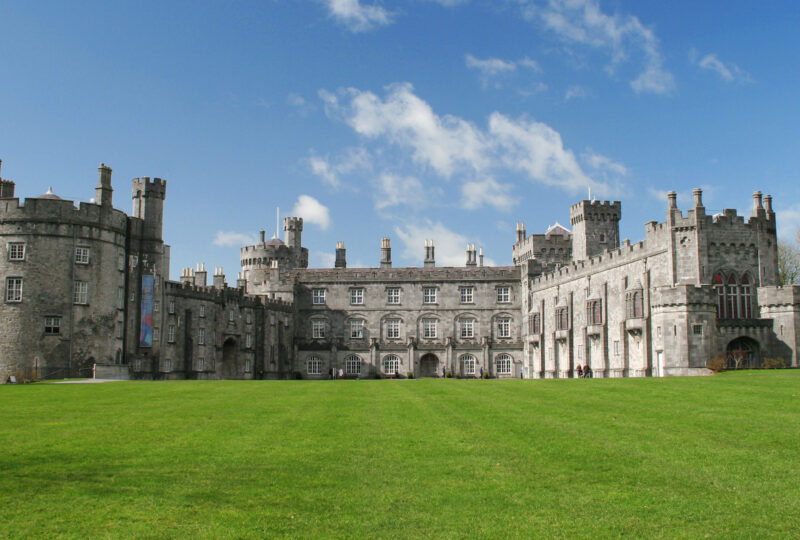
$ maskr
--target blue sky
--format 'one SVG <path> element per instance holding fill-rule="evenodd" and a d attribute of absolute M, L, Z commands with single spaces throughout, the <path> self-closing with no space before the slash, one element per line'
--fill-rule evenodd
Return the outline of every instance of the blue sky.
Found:
<path fill-rule="evenodd" d="M 735 208 L 748 215 L 754 189 L 774 195 L 780 234 L 790 236 L 800 223 L 799 45 L 800 3 L 708 2 L 411 0 L 403 2 L 351 0 L 249 2 L 7 2 L 0 3 L 0 155 L 3 177 L 15 180 L 19 197 L 39 196 L 50 186 L 63 198 L 86 201 L 93 197 L 98 165 L 103 161 L 114 169 L 115 206 L 130 212 L 130 179 L 140 176 L 163 177 L 168 183 L 163 236 L 172 247 L 172 277 L 198 262 L 224 267 L 230 284 L 235 282 L 241 244 L 255 239 L 260 228 L 274 235 L 276 211 L 305 217 L 304 244 L 310 249 L 312 266 L 332 266 L 336 241 L 346 242 L 349 266 L 378 266 L 381 236 L 391 237 L 395 266 L 421 265 L 425 239 L 435 239 L 439 265 L 462 265 L 467 242 L 484 247 L 487 262 L 509 265 L 516 221 L 525 221 L 528 232 L 540 232 L 556 221 L 569 224 L 569 204 L 592 195 L 623 201 L 622 237 L 641 240 L 644 222 L 665 217 L 665 192 L 674 188 L 685 210 L 693 187 L 703 187 L 707 211 Z"/>

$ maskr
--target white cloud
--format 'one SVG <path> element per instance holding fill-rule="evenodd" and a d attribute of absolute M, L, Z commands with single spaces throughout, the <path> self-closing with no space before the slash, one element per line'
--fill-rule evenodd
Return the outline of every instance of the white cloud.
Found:
<path fill-rule="evenodd" d="M 594 169 L 603 172 L 608 172 L 620 176 L 626 176 L 628 173 L 628 169 L 622 163 L 616 162 L 607 157 L 600 154 L 590 152 L 582 155 L 585 162 Z"/>
<path fill-rule="evenodd" d="M 426 239 L 434 239 L 436 266 L 464 266 L 466 262 L 466 246 L 468 242 L 467 237 L 452 231 L 440 222 L 434 222 L 428 219 L 422 222 L 408 223 L 403 226 L 395 227 L 395 233 L 405 245 L 401 255 L 407 259 L 421 263 L 424 259 L 425 252 L 424 248 Z M 491 266 L 496 265 L 492 259 L 484 258 L 484 265 Z M 472 241 L 471 243 L 479 244 L 479 242 Z"/>
<path fill-rule="evenodd" d="M 527 68 L 537 73 L 541 73 L 542 70 L 539 64 L 535 60 L 525 57 L 519 61 L 519 65 Z"/>
<path fill-rule="evenodd" d="M 523 1 L 523 15 L 530 20 L 538 21 L 564 41 L 579 44 L 598 49 L 608 50 L 611 55 L 611 62 L 607 68 L 612 74 L 618 65 L 625 61 L 633 50 L 643 56 L 644 68 L 640 75 L 629 83 L 636 93 L 649 92 L 659 94 L 668 94 L 674 89 L 673 75 L 664 69 L 658 39 L 652 30 L 641 23 L 637 17 L 629 15 L 609 15 L 602 12 L 596 0 L 548 0 L 547 2 Z"/>
<path fill-rule="evenodd" d="M 709 53 L 698 60 L 698 52 L 693 48 L 690 52 L 690 61 L 703 69 L 717 73 L 724 81 L 729 82 L 751 83 L 754 82 L 750 74 L 743 70 L 733 63 L 724 63 L 719 59 L 715 53 Z"/>
<path fill-rule="evenodd" d="M 541 72 L 541 68 L 535 60 L 526 57 L 517 62 L 510 60 L 505 60 L 498 58 L 492 58 L 480 59 L 470 54 L 465 54 L 465 63 L 468 68 L 479 71 L 482 86 L 486 88 L 491 80 L 503 75 L 515 72 L 519 66 L 529 69 L 537 73 Z M 496 82 L 495 85 L 499 86 Z"/>
<path fill-rule="evenodd" d="M 257 243 L 257 240 L 255 235 L 230 231 L 217 231 L 217 232 L 213 241 L 213 245 L 223 247 L 240 247 L 244 245 L 253 245 Z"/>
<path fill-rule="evenodd" d="M 391 23 L 391 15 L 385 8 L 375 5 L 362 5 L 359 0 L 324 0 L 329 12 L 330 16 L 353 32 L 360 32 L 367 31 L 379 26 L 387 25 Z"/>
<path fill-rule="evenodd" d="M 493 206 L 499 210 L 508 210 L 513 206 L 515 202 L 510 193 L 511 189 L 511 185 L 507 184 L 500 184 L 490 177 L 483 180 L 465 183 L 462 187 L 462 203 L 466 209 L 475 209 L 485 205 L 489 206 Z"/>
<path fill-rule="evenodd" d="M 316 224 L 323 229 L 327 229 L 330 223 L 329 211 L 327 207 L 323 205 L 316 199 L 308 195 L 300 195 L 292 211 L 292 215 L 302 217 L 305 222 Z"/>
<path fill-rule="evenodd" d="M 569 101 L 572 99 L 584 99 L 589 96 L 588 90 L 583 87 L 579 85 L 570 85 L 565 92 L 564 101 Z"/>
<path fill-rule="evenodd" d="M 388 173 L 384 173 L 372 181 L 377 190 L 374 194 L 375 209 L 380 210 L 390 207 L 404 205 L 418 208 L 427 206 L 430 200 L 441 194 L 437 192 L 428 192 L 423 186 L 419 179 L 412 176 L 404 176 Z"/>
<path fill-rule="evenodd" d="M 312 267 L 317 268 L 333 268 L 335 263 L 335 254 L 326 252 L 316 251 L 312 251 L 310 254 L 310 262 Z"/>
<path fill-rule="evenodd" d="M 359 171 L 367 171 L 371 169 L 371 162 L 369 153 L 363 148 L 348 148 L 344 153 L 335 160 L 334 164 L 328 156 L 322 157 L 314 155 L 308 158 L 309 165 L 313 174 L 321 178 L 323 182 L 334 188 L 339 188 L 342 184 L 341 180 L 342 176 L 346 176 Z"/>

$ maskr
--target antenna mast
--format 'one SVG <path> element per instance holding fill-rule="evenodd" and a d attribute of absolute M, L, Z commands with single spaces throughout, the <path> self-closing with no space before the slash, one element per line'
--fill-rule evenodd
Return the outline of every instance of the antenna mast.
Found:
<path fill-rule="evenodd" d="M 276 207 L 276 225 L 275 236 L 274 236 L 277 240 L 279 237 L 279 207 Z"/>

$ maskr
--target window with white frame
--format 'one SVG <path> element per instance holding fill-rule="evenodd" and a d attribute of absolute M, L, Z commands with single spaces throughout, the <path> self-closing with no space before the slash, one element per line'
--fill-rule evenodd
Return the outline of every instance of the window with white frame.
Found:
<path fill-rule="evenodd" d="M 400 304 L 400 288 L 395 287 L 391 287 L 386 289 L 387 295 L 387 304 Z"/>
<path fill-rule="evenodd" d="M 80 281 L 75 281 L 73 289 L 73 304 L 88 304 L 88 282 Z"/>
<path fill-rule="evenodd" d="M 360 319 L 354 319 L 350 321 L 350 339 L 363 339 L 364 335 L 365 321 Z"/>
<path fill-rule="evenodd" d="M 160 329 L 156 327 L 152 329 L 152 337 L 153 341 L 159 341 L 160 337 Z"/>
<path fill-rule="evenodd" d="M 248 373 L 251 371 L 251 360 L 250 358 L 246 358 L 245 361 L 244 371 Z"/>
<path fill-rule="evenodd" d="M 17 277 L 6 278 L 6 302 L 11 303 L 18 303 L 22 301 L 23 289 L 23 278 Z"/>
<path fill-rule="evenodd" d="M 476 372 L 476 358 L 472 355 L 466 355 L 462 357 L 462 367 L 464 375 L 474 375 Z"/>
<path fill-rule="evenodd" d="M 432 339 L 437 337 L 438 331 L 438 319 L 423 319 L 422 323 L 423 329 L 423 337 L 428 339 Z"/>
<path fill-rule="evenodd" d="M 159 312 L 160 310 L 160 301 L 156 300 L 154 300 L 153 303 L 153 312 Z"/>
<path fill-rule="evenodd" d="M 506 317 L 497 319 L 497 337 L 502 338 L 511 338 L 511 319 Z"/>
<path fill-rule="evenodd" d="M 468 286 L 460 287 L 460 302 L 463 303 L 470 303 L 470 304 L 474 302 L 474 287 Z"/>
<path fill-rule="evenodd" d="M 176 338 L 176 326 L 174 325 L 169 325 L 168 328 L 168 342 L 170 343 L 174 343 Z"/>
<path fill-rule="evenodd" d="M 51 317 L 44 317 L 44 335 L 56 335 L 60 334 L 61 324 L 61 317 L 55 316 Z"/>
<path fill-rule="evenodd" d="M 198 331 L 198 342 L 201 346 L 205 344 L 205 336 L 206 338 L 205 328 L 199 328 Z"/>
<path fill-rule="evenodd" d="M 247 349 L 252 348 L 253 344 L 253 337 L 251 333 L 247 333 L 245 337 L 245 345 Z"/>
<path fill-rule="evenodd" d="M 19 242 L 8 243 L 8 255 L 10 261 L 24 261 L 25 257 L 25 243 Z"/>
<path fill-rule="evenodd" d="M 75 247 L 75 263 L 80 264 L 89 264 L 89 247 Z"/>
<path fill-rule="evenodd" d="M 511 286 L 501 286 L 496 288 L 497 298 L 497 303 L 509 303 L 511 300 Z"/>
<path fill-rule="evenodd" d="M 230 309 L 228 315 L 228 319 L 231 323 L 232 322 L 235 320 L 235 313 L 233 309 Z"/>
<path fill-rule="evenodd" d="M 400 337 L 400 319 L 387 319 L 386 322 L 386 335 L 387 339 L 396 339 Z"/>
<path fill-rule="evenodd" d="M 495 361 L 496 371 L 497 375 L 510 375 L 512 371 L 511 369 L 512 361 L 511 355 L 503 354 L 497 357 Z"/>
<path fill-rule="evenodd" d="M 308 358 L 306 363 L 307 369 L 307 374 L 312 375 L 321 375 L 321 362 L 319 357 L 313 356 Z"/>
<path fill-rule="evenodd" d="M 174 314 L 175 312 L 175 304 L 174 300 L 170 300 L 168 303 L 168 313 L 170 314 Z"/>
<path fill-rule="evenodd" d="M 206 308 L 204 305 L 200 305 L 202 306 L 199 306 L 199 316 L 202 317 L 200 318 L 205 317 L 206 312 Z"/>
<path fill-rule="evenodd" d="M 475 319 L 460 319 L 460 332 L 461 338 L 474 338 L 475 323 Z"/>
<path fill-rule="evenodd" d="M 361 372 L 361 358 L 355 355 L 348 355 L 345 360 L 345 373 L 351 375 L 359 375 Z"/>
<path fill-rule="evenodd" d="M 398 356 L 394 355 L 386 355 L 383 360 L 383 372 L 386 374 L 394 374 L 399 372 L 400 360 Z"/>
<path fill-rule="evenodd" d="M 326 325 L 324 320 L 312 320 L 312 338 L 317 339 L 325 338 L 326 334 Z"/>
<path fill-rule="evenodd" d="M 423 303 L 428 304 L 435 304 L 437 301 L 437 289 L 434 287 L 423 287 Z"/>
<path fill-rule="evenodd" d="M 363 304 L 364 296 L 364 292 L 363 288 L 351 288 L 350 291 L 350 305 L 359 305 Z"/>
<path fill-rule="evenodd" d="M 313 288 L 312 291 L 312 303 L 315 305 L 322 305 L 326 304 L 326 289 L 322 288 Z"/>

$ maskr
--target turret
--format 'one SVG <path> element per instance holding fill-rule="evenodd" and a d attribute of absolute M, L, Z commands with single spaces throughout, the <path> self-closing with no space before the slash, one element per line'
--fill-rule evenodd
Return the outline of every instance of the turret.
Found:
<path fill-rule="evenodd" d="M 303 219 L 296 217 L 286 217 L 284 220 L 285 242 L 289 248 L 300 249 L 302 244 Z"/>
<path fill-rule="evenodd" d="M 9 180 L 3 180 L 0 175 L 0 199 L 5 199 L 14 198 L 15 183 Z M 2 160 L 0 160 L 0 171 L 2 166 Z"/>
<path fill-rule="evenodd" d="M 571 206 L 570 211 L 570 217 L 572 228 L 572 251 L 574 260 L 584 260 L 600 254 L 604 251 L 619 248 L 619 221 L 621 217 L 621 204 L 618 200 L 611 203 L 609 201 L 583 200 Z"/>
<path fill-rule="evenodd" d="M 391 257 L 391 247 L 389 238 L 382 238 L 381 243 L 381 260 L 380 264 L 381 268 L 391 268 L 392 264 Z"/>
<path fill-rule="evenodd" d="M 336 246 L 335 259 L 335 268 L 346 268 L 346 250 L 344 242 L 337 242 Z"/>
<path fill-rule="evenodd" d="M 425 241 L 425 252 L 424 267 L 435 267 L 435 251 L 433 238 Z"/>
<path fill-rule="evenodd" d="M 104 164 L 101 164 L 98 169 L 98 184 L 96 188 L 95 203 L 101 206 L 111 208 L 112 206 L 112 197 L 113 191 L 111 184 L 112 169 Z"/>
<path fill-rule="evenodd" d="M 163 208 L 163 203 L 165 199 L 166 181 L 159 178 L 142 177 L 134 179 L 132 183 L 133 217 L 144 220 L 143 235 L 144 239 L 151 240 L 161 240 L 162 236 Z"/>

